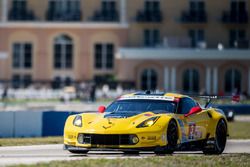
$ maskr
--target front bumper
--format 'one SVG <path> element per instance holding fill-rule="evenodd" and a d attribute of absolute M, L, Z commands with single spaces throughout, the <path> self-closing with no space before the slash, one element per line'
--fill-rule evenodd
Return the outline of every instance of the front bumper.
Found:
<path fill-rule="evenodd" d="M 132 149 L 149 148 L 149 147 L 153 148 L 160 146 L 164 146 L 167 144 L 166 137 L 166 133 L 162 132 L 139 133 L 129 134 L 131 135 L 135 135 L 137 136 L 139 140 L 136 144 L 132 144 L 124 143 L 125 142 L 120 143 L 114 142 L 114 145 L 111 141 L 107 145 L 105 141 L 104 143 L 102 138 L 101 138 L 93 143 L 86 143 L 78 142 L 78 135 L 83 133 L 78 133 L 66 132 L 64 135 L 64 143 L 67 147 L 68 146 L 76 148 L 87 148 L 85 149 L 97 148 L 106 149 L 104 148 L 113 149 Z M 124 134 L 119 134 L 122 135 L 126 135 Z M 110 135 L 108 134 L 106 133 L 106 135 Z M 95 135 L 97 134 L 93 134 L 91 135 Z"/>

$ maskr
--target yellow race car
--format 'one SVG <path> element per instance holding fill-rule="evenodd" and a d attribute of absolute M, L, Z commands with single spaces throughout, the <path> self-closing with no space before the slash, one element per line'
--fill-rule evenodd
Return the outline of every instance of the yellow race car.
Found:
<path fill-rule="evenodd" d="M 226 118 L 222 110 L 214 108 L 201 108 L 199 104 L 189 96 L 171 93 L 152 93 L 148 91 L 144 93 L 136 93 L 124 95 L 115 100 L 113 103 L 106 108 L 103 106 L 99 107 L 99 113 L 85 113 L 69 116 L 65 124 L 64 131 L 64 148 L 72 153 L 86 153 L 93 150 L 117 150 L 122 151 L 127 154 L 136 154 L 140 151 L 153 151 L 157 154 L 171 154 L 175 151 L 202 151 L 206 154 L 221 154 L 225 147 L 228 134 L 228 127 Z"/>

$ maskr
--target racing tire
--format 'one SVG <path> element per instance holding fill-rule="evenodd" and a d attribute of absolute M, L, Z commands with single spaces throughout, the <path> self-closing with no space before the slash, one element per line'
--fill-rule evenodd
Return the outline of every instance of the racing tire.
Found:
<path fill-rule="evenodd" d="M 226 123 L 222 118 L 218 123 L 216 129 L 215 137 L 214 142 L 213 148 L 210 148 L 206 149 L 206 147 L 203 151 L 204 154 L 211 154 L 209 155 L 213 154 L 217 155 L 222 153 L 224 150 L 226 145 L 227 137 L 227 127 Z"/>
<path fill-rule="evenodd" d="M 155 151 L 155 154 L 159 155 L 172 154 L 175 150 L 177 146 L 178 138 L 178 127 L 175 121 L 173 120 L 172 119 L 169 123 L 167 130 L 167 133 L 166 137 L 168 142 L 168 144 L 160 149 Z"/>
<path fill-rule="evenodd" d="M 88 152 L 88 150 L 85 151 L 81 150 L 82 151 L 78 150 L 80 151 L 76 150 L 67 150 L 71 153 L 76 154 L 87 154 Z"/>

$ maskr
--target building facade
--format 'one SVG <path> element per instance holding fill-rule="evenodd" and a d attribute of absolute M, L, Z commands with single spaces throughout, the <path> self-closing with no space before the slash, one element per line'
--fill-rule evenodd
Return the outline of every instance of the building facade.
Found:
<path fill-rule="evenodd" d="M 33 83 L 50 83 L 54 87 L 69 85 L 75 82 L 89 81 L 95 79 L 98 83 L 109 79 L 113 81 L 132 84 L 138 89 L 156 89 L 194 93 L 202 91 L 209 93 L 231 93 L 235 91 L 250 92 L 250 52 L 249 48 L 250 30 L 249 18 L 250 2 L 246 0 L 178 0 L 174 1 L 170 0 L 1 0 L 0 7 L 0 81 L 9 82 L 14 87 L 25 87 Z"/>

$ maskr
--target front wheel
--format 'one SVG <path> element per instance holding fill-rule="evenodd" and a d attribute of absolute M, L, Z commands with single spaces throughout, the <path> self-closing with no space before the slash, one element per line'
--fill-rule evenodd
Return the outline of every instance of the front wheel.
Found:
<path fill-rule="evenodd" d="M 206 149 L 206 147 L 203 151 L 204 154 L 221 154 L 224 150 L 226 145 L 227 135 L 227 126 L 225 121 L 224 120 L 220 120 L 217 125 L 216 130 L 214 142 L 213 148 L 210 148 Z"/>
<path fill-rule="evenodd" d="M 178 138 L 178 127 L 175 121 L 173 120 L 172 119 L 169 123 L 167 130 L 167 135 L 166 135 L 168 143 L 167 145 L 159 150 L 158 150 L 154 152 L 158 155 L 167 154 L 172 154 L 175 150 L 177 146 Z"/>

